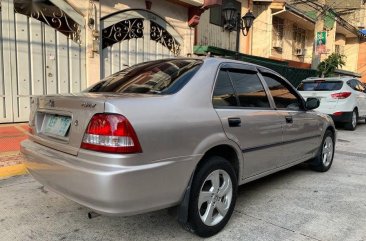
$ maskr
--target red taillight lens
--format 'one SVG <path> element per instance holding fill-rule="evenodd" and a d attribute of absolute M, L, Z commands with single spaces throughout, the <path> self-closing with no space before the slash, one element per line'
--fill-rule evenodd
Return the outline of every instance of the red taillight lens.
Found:
<path fill-rule="evenodd" d="M 80 148 L 102 152 L 115 153 L 138 153 L 142 152 L 140 144 L 136 134 L 132 126 L 128 120 L 124 116 L 116 114 L 95 114 L 90 121 L 83 138 L 83 141 Z"/>
<path fill-rule="evenodd" d="M 332 114 L 335 116 L 339 116 L 343 115 L 343 112 L 336 112 Z"/>
<path fill-rule="evenodd" d="M 331 94 L 332 98 L 337 99 L 343 99 L 348 98 L 351 94 L 351 92 L 339 92 L 341 93 L 337 93 Z"/>

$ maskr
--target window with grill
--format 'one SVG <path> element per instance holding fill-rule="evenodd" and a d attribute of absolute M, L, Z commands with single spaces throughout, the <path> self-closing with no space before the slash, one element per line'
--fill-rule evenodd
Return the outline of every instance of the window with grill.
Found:
<path fill-rule="evenodd" d="M 283 45 L 284 27 L 284 20 L 280 18 L 276 17 L 273 17 L 272 24 L 273 25 L 272 30 L 272 47 L 279 51 L 282 51 Z"/>
<path fill-rule="evenodd" d="M 301 28 L 296 25 L 294 25 L 293 28 L 293 54 L 297 56 L 304 56 L 305 54 L 305 50 L 306 34 L 306 30 Z"/>

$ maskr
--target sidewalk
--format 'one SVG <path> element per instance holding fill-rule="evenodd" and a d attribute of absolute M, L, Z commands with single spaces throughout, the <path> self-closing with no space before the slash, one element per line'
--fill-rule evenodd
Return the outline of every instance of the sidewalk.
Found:
<path fill-rule="evenodd" d="M 20 147 L 20 142 L 27 138 L 28 124 L 21 123 L 23 124 L 4 124 L 0 125 L 0 179 L 16 175 L 26 174 L 26 170 L 21 162 Z"/>

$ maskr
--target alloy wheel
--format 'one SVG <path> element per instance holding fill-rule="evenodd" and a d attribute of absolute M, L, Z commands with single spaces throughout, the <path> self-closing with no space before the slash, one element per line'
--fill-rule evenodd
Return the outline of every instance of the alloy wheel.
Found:
<path fill-rule="evenodd" d="M 219 223 L 223 220 L 227 213 L 230 207 L 231 201 L 232 203 L 233 189 L 232 182 L 229 174 L 224 170 L 220 169 L 212 172 L 208 175 L 203 184 L 200 190 L 198 201 L 198 207 L 199 215 L 203 223 L 208 226 L 213 226 Z"/>
<path fill-rule="evenodd" d="M 353 110 L 352 117 L 352 127 L 355 128 L 357 124 L 357 113 L 354 111 Z"/>
<path fill-rule="evenodd" d="M 331 162 L 333 157 L 334 151 L 333 144 L 333 140 L 329 135 L 325 140 L 323 146 L 322 155 L 322 159 L 324 166 L 326 166 L 327 167 Z"/>

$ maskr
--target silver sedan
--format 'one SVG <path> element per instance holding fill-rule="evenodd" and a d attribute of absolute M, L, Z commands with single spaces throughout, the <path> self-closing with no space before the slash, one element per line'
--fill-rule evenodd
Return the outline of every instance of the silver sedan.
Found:
<path fill-rule="evenodd" d="M 332 165 L 336 135 L 333 122 L 329 116 L 313 111 L 319 104 L 319 100 L 310 98 L 305 101 L 288 81 L 272 70 L 248 63 L 218 58 L 197 59 L 180 58 L 147 62 L 123 70 L 101 81 L 79 94 L 44 96 L 31 99 L 30 133 L 29 139 L 21 143 L 21 150 L 25 157 L 25 165 L 34 178 L 52 190 L 101 214 L 110 215 L 131 215 L 175 206 L 179 207 L 178 220 L 191 231 L 203 237 L 213 236 L 224 227 L 232 214 L 236 200 L 237 186 L 306 161 L 313 170 L 326 172 Z"/>

